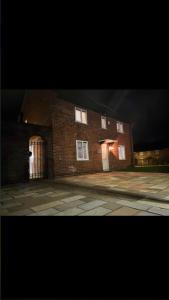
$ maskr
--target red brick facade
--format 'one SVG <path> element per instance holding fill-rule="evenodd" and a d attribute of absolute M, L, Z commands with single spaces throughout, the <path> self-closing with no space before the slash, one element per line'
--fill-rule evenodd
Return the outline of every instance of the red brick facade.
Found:
<path fill-rule="evenodd" d="M 109 139 L 118 140 L 112 145 L 114 149 L 109 152 L 109 162 L 110 170 L 124 168 L 131 165 L 133 157 L 132 146 L 132 137 L 130 125 L 126 123 L 123 123 L 124 129 L 124 133 L 117 133 L 117 122 L 111 118 L 107 117 L 107 129 L 101 129 L 101 114 L 87 109 L 87 125 L 85 124 L 75 122 L 75 105 L 58 98 L 57 103 L 52 106 L 52 116 L 53 149 L 54 169 L 54 175 L 90 172 L 96 172 L 103 171 L 102 160 L 101 146 L 99 142 L 100 140 Z M 76 140 L 88 141 L 89 156 L 89 160 L 85 161 L 77 161 L 76 156 Z M 124 160 L 119 160 L 118 149 L 118 145 L 125 145 L 126 159 Z"/>
<path fill-rule="evenodd" d="M 99 141 L 108 139 L 117 141 L 110 145 L 114 148 L 110 150 L 108 144 L 108 152 L 109 170 L 121 169 L 131 165 L 133 160 L 132 141 L 132 136 L 130 124 L 123 123 L 124 133 L 117 133 L 117 121 L 109 117 L 106 117 L 107 129 L 101 129 L 101 113 L 87 109 L 87 124 L 79 123 L 75 121 L 75 109 L 76 105 L 70 102 L 58 98 L 56 91 L 52 90 L 35 90 L 26 92 L 22 108 L 23 123 L 9 124 L 4 124 L 3 137 L 3 147 L 2 151 L 3 161 L 3 174 L 2 183 L 21 182 L 29 179 L 29 159 L 28 155 L 29 149 L 29 141 L 32 136 L 41 136 L 47 143 L 47 151 L 46 164 L 48 167 L 47 174 L 48 178 L 52 178 L 58 175 L 78 174 L 82 173 L 103 172 L 102 155 L 102 147 Z M 76 145 L 76 140 L 88 141 L 89 159 L 82 161 L 77 160 Z M 118 145 L 125 145 L 126 160 L 119 160 Z"/>

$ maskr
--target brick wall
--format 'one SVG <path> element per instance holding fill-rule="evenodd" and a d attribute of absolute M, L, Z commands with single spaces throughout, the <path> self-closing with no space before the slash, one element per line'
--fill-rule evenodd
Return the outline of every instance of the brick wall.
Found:
<path fill-rule="evenodd" d="M 23 121 L 27 120 L 28 124 L 32 124 L 44 126 L 51 126 L 50 109 L 50 105 L 55 101 L 57 94 L 55 90 L 27 90 L 25 94 L 22 106 L 23 120 Z"/>
<path fill-rule="evenodd" d="M 22 182 L 29 180 L 29 158 L 28 154 L 29 148 L 29 138 L 34 135 L 41 136 L 47 143 L 47 154 L 46 152 L 47 160 L 46 158 L 47 164 L 47 176 L 52 178 L 53 174 L 53 158 L 51 137 L 51 129 L 47 127 L 37 126 L 28 124 L 12 123 L 2 123 L 2 142 L 1 163 L 2 161 L 1 183 L 4 184 Z"/>
<path fill-rule="evenodd" d="M 109 154 L 109 160 L 110 170 L 124 168 L 132 164 L 132 160 L 131 130 L 129 124 L 124 123 L 124 134 L 117 133 L 116 125 L 116 121 L 108 117 L 106 121 L 110 122 L 110 125 L 107 124 L 107 129 L 101 129 L 101 115 L 93 111 L 87 110 L 87 115 L 88 123 L 87 125 L 75 122 L 75 105 L 61 99 L 57 99 L 57 104 L 52 106 L 51 109 L 53 140 L 54 162 L 54 175 L 75 173 L 74 174 L 89 172 L 97 172 L 102 171 L 102 164 L 101 147 L 98 141 L 104 139 L 117 139 L 119 142 L 114 144 L 114 149 Z M 76 140 L 88 141 L 89 151 L 89 161 L 76 161 Z M 125 145 L 126 151 L 126 160 L 122 161 L 118 160 L 118 145 Z"/>

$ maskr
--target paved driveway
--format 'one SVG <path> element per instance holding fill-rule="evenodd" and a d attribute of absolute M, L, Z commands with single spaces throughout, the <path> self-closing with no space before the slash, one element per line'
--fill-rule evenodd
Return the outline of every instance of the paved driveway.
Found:
<path fill-rule="evenodd" d="M 25 216 L 125 216 L 150 216 L 169 215 L 169 203 L 163 203 L 159 201 L 154 201 L 142 198 L 135 198 L 123 195 L 113 193 L 111 194 L 101 191 L 94 191 L 81 187 L 76 187 L 44 180 L 45 181 L 32 182 L 25 184 L 18 184 L 5 187 L 1 190 L 0 209 L 0 216 L 6 215 L 8 216 L 12 215 Z M 107 174 L 105 176 L 106 179 Z"/>
<path fill-rule="evenodd" d="M 56 182 L 60 182 L 70 184 L 74 184 L 80 186 L 92 187 L 97 189 L 101 189 L 107 191 L 122 192 L 120 193 L 131 195 L 157 199 L 169 202 L 169 174 L 163 173 L 154 173 L 132 172 L 119 172 L 114 172 L 90 174 L 78 176 L 64 177 L 56 179 Z"/>

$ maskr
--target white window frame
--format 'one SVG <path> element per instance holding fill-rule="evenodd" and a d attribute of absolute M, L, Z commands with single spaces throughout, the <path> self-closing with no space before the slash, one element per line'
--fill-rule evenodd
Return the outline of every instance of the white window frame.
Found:
<path fill-rule="evenodd" d="M 126 160 L 126 152 L 125 145 L 119 145 L 118 148 L 118 154 L 119 160 Z M 120 149 L 122 146 L 124 150 L 124 157 L 121 156 Z"/>
<path fill-rule="evenodd" d="M 77 161 L 88 161 L 89 159 L 89 154 L 88 141 L 76 140 L 76 157 Z M 87 155 L 87 158 L 84 158 L 84 151 L 83 154 L 83 158 L 79 158 L 78 147 L 78 142 L 81 142 L 83 146 L 83 142 L 84 143 L 87 145 L 86 150 L 87 148 L 87 153 L 86 151 Z M 82 148 L 83 150 L 83 147 Z"/>
<path fill-rule="evenodd" d="M 117 121 L 117 132 L 120 133 L 124 133 L 124 124 L 121 122 Z"/>
<path fill-rule="evenodd" d="M 75 122 L 87 125 L 88 124 L 87 115 L 87 110 L 79 107 L 75 106 Z M 81 121 L 76 120 L 76 110 L 80 111 L 80 117 Z M 86 114 L 86 122 L 82 122 L 82 112 L 85 112 Z"/>
<path fill-rule="evenodd" d="M 101 116 L 101 128 L 103 129 L 107 129 L 107 119 L 106 116 Z M 106 127 L 103 127 L 102 119 L 106 120 L 105 121 L 105 125 Z"/>

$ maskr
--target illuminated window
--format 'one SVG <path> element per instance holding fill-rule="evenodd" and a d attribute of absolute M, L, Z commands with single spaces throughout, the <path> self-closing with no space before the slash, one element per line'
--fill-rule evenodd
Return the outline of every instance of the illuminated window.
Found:
<path fill-rule="evenodd" d="M 107 128 L 106 123 L 106 117 L 105 116 L 101 116 L 101 128 L 106 129 Z"/>
<path fill-rule="evenodd" d="M 77 160 L 89 160 L 88 145 L 88 141 L 84 141 L 76 140 L 76 152 Z"/>
<path fill-rule="evenodd" d="M 159 150 L 155 150 L 154 153 L 155 155 L 159 155 L 160 151 Z"/>
<path fill-rule="evenodd" d="M 118 122 L 117 123 L 117 132 L 122 133 L 124 133 L 123 124 L 124 123 Z"/>
<path fill-rule="evenodd" d="M 87 124 L 87 111 L 83 109 L 76 107 L 75 108 L 75 121 L 78 122 L 85 124 Z"/>
<path fill-rule="evenodd" d="M 125 160 L 126 158 L 125 150 L 125 146 L 124 145 L 120 145 L 119 147 L 118 145 L 119 160 Z"/>

